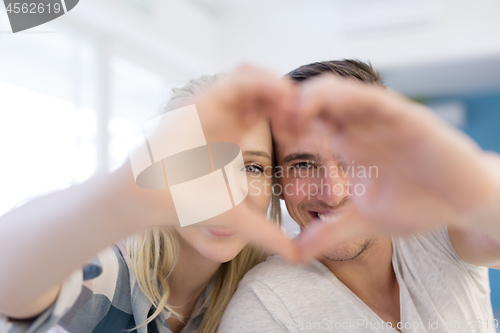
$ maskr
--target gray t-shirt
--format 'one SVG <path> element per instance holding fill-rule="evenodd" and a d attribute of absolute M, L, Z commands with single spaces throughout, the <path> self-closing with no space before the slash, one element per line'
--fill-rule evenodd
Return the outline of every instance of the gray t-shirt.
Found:
<path fill-rule="evenodd" d="M 229 304 L 221 322 L 219 332 L 325 332 L 329 331 L 348 332 L 396 332 L 377 315 L 341 282 L 318 260 L 305 265 L 294 265 L 287 263 L 278 257 L 273 256 L 263 263 L 253 268 L 240 283 L 236 292 Z M 488 269 L 471 265 L 461 260 L 453 250 L 446 228 L 437 232 L 405 238 L 392 238 L 393 249 L 392 263 L 400 289 L 401 332 L 495 332 L 490 296 Z"/>

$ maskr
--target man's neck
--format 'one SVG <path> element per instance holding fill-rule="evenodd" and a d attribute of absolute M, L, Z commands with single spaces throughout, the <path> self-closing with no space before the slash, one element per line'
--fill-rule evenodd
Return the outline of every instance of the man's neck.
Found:
<path fill-rule="evenodd" d="M 392 243 L 390 238 L 377 238 L 357 257 L 351 260 L 341 261 L 335 261 L 325 258 L 320 260 L 333 274 L 359 298 L 385 321 L 391 321 L 393 325 L 399 321 L 399 287 L 392 264 Z"/>

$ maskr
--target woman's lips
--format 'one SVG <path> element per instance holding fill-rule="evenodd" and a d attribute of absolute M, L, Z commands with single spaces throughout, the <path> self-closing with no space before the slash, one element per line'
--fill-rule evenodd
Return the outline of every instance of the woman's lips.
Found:
<path fill-rule="evenodd" d="M 219 227 L 206 227 L 206 229 L 210 234 L 214 236 L 219 237 L 225 238 L 233 236 L 235 233 L 236 235 L 236 230 L 232 229 L 233 228 Z"/>

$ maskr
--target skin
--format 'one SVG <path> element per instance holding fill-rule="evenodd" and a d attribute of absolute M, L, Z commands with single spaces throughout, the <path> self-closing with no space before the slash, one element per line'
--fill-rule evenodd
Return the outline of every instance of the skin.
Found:
<path fill-rule="evenodd" d="M 317 213 L 333 218 L 340 216 L 350 204 L 349 194 L 352 189 L 343 173 L 348 171 L 348 165 L 342 162 L 332 149 L 325 128 L 319 123 L 313 123 L 301 137 L 295 137 L 285 141 L 278 141 L 276 146 L 277 162 L 283 169 L 283 177 L 279 178 L 280 185 L 284 189 L 282 195 L 291 216 L 299 225 L 302 229 L 318 218 Z M 360 238 L 347 243 L 327 250 L 322 254 L 332 260 L 348 260 L 353 259 L 369 246 L 372 240 L 368 238 Z"/>
<path fill-rule="evenodd" d="M 394 324 L 400 321 L 399 289 L 392 266 L 391 258 L 392 252 L 389 235 L 408 235 L 447 226 L 452 246 L 459 257 L 470 264 L 494 268 L 500 268 L 500 172 L 500 156 L 482 151 L 472 140 L 439 119 L 428 109 L 380 87 L 344 80 L 332 75 L 322 75 L 307 82 L 301 87 L 297 106 L 289 113 L 276 114 L 273 120 L 273 133 L 278 144 L 278 154 L 283 155 L 285 150 L 292 151 L 288 144 L 298 137 L 311 138 L 310 127 L 320 120 L 327 130 L 322 140 L 328 140 L 327 151 L 332 147 L 337 154 L 347 161 L 353 161 L 355 166 L 377 166 L 380 172 L 378 177 L 363 178 L 355 176 L 349 178 L 353 183 L 363 185 L 366 191 L 361 195 L 352 195 L 345 213 L 332 223 L 312 223 L 306 219 L 300 202 L 288 200 L 287 207 L 307 228 L 298 241 L 303 256 L 318 255 L 333 248 L 336 255 L 340 246 L 344 246 L 343 254 L 349 254 L 353 259 L 345 261 L 321 260 L 342 282 L 384 320 Z M 370 244 L 358 256 L 354 256 L 361 248 L 355 241 L 371 239 Z"/>
<path fill-rule="evenodd" d="M 351 199 L 351 209 L 335 223 L 311 225 L 298 243 L 305 258 L 320 253 L 336 244 L 344 243 L 358 237 L 371 237 L 385 235 L 408 235 L 447 226 L 455 251 L 467 262 L 493 268 L 498 267 L 500 255 L 500 213 L 498 207 L 500 200 L 500 157 L 496 154 L 484 152 L 467 136 L 442 121 L 429 109 L 381 87 L 343 79 L 327 74 L 312 79 L 301 86 L 297 105 L 291 112 L 277 113 L 273 120 L 273 134 L 279 142 L 306 132 L 311 122 L 320 120 L 325 125 L 329 142 L 338 154 L 362 167 L 377 166 L 379 173 L 378 177 L 361 178 L 351 177 L 352 182 L 365 188 L 363 195 L 354 195 Z"/>
<path fill-rule="evenodd" d="M 329 141 L 342 158 L 362 166 L 377 165 L 383 172 L 380 177 L 356 181 L 366 187 L 366 195 L 352 197 L 336 223 L 309 223 L 305 211 L 320 208 L 320 202 L 326 202 L 329 210 L 340 212 L 340 198 L 303 199 L 289 205 L 289 211 L 308 228 L 295 245 L 284 239 L 283 234 L 252 209 L 250 201 L 216 217 L 220 225 L 236 227 L 256 244 L 290 259 L 305 258 L 318 254 L 354 259 L 323 261 L 330 270 L 350 274 L 351 289 L 387 322 L 398 319 L 394 278 L 390 261 L 389 234 L 404 235 L 426 231 L 447 225 L 454 250 L 464 260 L 472 264 L 500 268 L 500 193 L 499 156 L 488 156 L 467 137 L 443 123 L 428 110 L 386 90 L 327 76 L 306 82 L 298 93 L 282 80 L 266 72 L 243 66 L 215 90 L 197 100 L 196 104 L 207 141 L 230 141 L 239 143 L 244 133 L 264 115 L 271 116 L 275 138 L 282 143 L 306 132 L 312 121 L 319 119 L 326 125 Z M 0 312 L 15 318 L 30 318 L 40 313 L 53 303 L 58 294 L 61 282 L 96 253 L 117 241 L 151 226 L 178 224 L 169 190 L 147 190 L 136 187 L 129 164 L 110 175 L 98 176 L 83 184 L 39 198 L 0 217 L 0 252 L 16 254 L 0 257 Z M 380 239 L 378 247 L 372 242 L 358 255 L 354 257 L 364 239 Z M 370 281 L 362 281 L 362 275 L 373 277 L 373 294 L 366 287 Z M 390 305 L 376 303 L 377 299 L 389 300 Z M 332 157 L 325 157 L 325 161 L 333 164 Z M 199 290 L 200 284 L 194 283 L 193 290 Z M 351 242 L 351 247 L 338 248 Z M 340 277 L 348 285 L 347 277 Z"/>
<path fill-rule="evenodd" d="M 350 194 L 353 190 L 342 170 L 348 173 L 348 163 L 342 162 L 340 156 L 333 150 L 328 138 L 328 132 L 321 123 L 315 122 L 302 132 L 300 137 L 290 137 L 276 142 L 276 153 L 278 166 L 283 167 L 284 177 L 279 178 L 280 185 L 288 190 L 283 191 L 282 197 L 292 218 L 298 223 L 302 230 L 306 230 L 311 223 L 325 223 L 317 221 L 317 212 L 332 218 L 340 216 L 350 207 Z M 342 282 L 386 322 L 391 322 L 395 328 L 399 318 L 399 287 L 391 263 L 392 248 L 390 238 L 384 237 L 360 237 L 324 250 L 319 260 Z M 325 189 L 316 191 L 316 186 Z M 306 191 L 301 191 L 301 186 Z"/>
<path fill-rule="evenodd" d="M 262 120 L 247 134 L 240 144 L 240 146 L 247 171 L 247 179 L 249 192 L 248 197 L 244 200 L 248 200 L 250 205 L 264 215 L 270 202 L 271 182 L 270 182 L 272 162 L 271 160 L 272 152 L 272 145 L 270 129 L 266 120 Z M 196 249 L 199 253 L 207 259 L 217 263 L 227 262 L 236 256 L 248 242 L 235 228 L 227 227 L 203 226 L 204 227 L 186 228 L 175 228 L 186 244 Z M 209 231 L 217 233 L 235 234 L 229 237 L 218 237 Z"/>
<path fill-rule="evenodd" d="M 81 267 L 98 252 L 120 240 L 152 226 L 180 226 L 169 190 L 151 190 L 138 187 L 135 183 L 130 163 L 126 163 L 112 174 L 98 175 L 82 184 L 38 198 L 0 217 L 0 252 L 14 254 L 10 256 L 0 256 L 0 313 L 6 316 L 19 319 L 36 317 L 53 303 L 59 294 L 62 282 L 76 269 Z M 280 112 L 288 108 L 295 90 L 273 74 L 250 66 L 240 66 L 210 91 L 197 97 L 195 102 L 207 142 L 215 141 L 241 143 L 246 133 L 272 110 Z M 248 240 L 272 253 L 278 253 L 288 258 L 296 257 L 296 246 L 286 239 L 282 232 L 266 219 L 262 211 L 255 210 L 250 199 L 216 217 L 217 223 L 221 226 L 237 228 Z M 237 242 L 223 255 L 212 253 L 210 260 L 222 262 L 231 259 L 243 244 Z M 183 295 L 188 295 L 191 289 L 196 295 L 204 279 L 194 281 L 187 291 L 180 290 L 181 297 L 177 304 L 184 304 Z M 199 258 L 199 251 L 182 252 Z M 212 219 L 208 222 L 202 225 L 215 225 Z M 209 268 L 199 265 L 209 273 Z M 190 247 L 181 244 L 185 250 Z M 206 261 L 206 266 L 211 266 L 210 262 Z M 212 273 L 216 270 L 212 264 Z"/>
<path fill-rule="evenodd" d="M 169 302 L 182 315 L 186 318 L 190 316 L 197 300 L 222 263 L 230 261 L 248 244 L 248 240 L 237 229 L 228 227 L 204 226 L 189 228 L 176 228 L 180 242 L 180 254 L 178 262 L 169 278 L 171 290 Z M 273 152 L 270 129 L 267 121 L 262 120 L 251 129 L 241 142 L 240 146 L 245 164 L 245 169 L 241 172 L 247 172 L 247 178 L 249 185 L 249 194 L 245 200 L 249 200 L 253 208 L 265 215 L 270 202 L 271 184 L 270 180 L 272 163 L 271 158 Z M 174 315 L 167 319 L 174 333 L 180 331 L 185 324 L 179 320 Z"/>

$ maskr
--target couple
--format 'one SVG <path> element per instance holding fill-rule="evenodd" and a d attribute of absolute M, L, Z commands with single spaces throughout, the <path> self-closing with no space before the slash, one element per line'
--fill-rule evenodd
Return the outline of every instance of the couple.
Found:
<path fill-rule="evenodd" d="M 5 254 L 0 259 L 0 311 L 11 319 L 4 326 L 8 332 L 43 332 L 57 324 L 69 332 L 116 332 L 133 329 L 142 332 L 220 332 L 389 331 L 423 332 L 430 331 L 494 331 L 486 267 L 498 267 L 500 259 L 498 197 L 498 157 L 488 157 L 465 138 L 405 99 L 384 91 L 377 75 L 368 65 L 350 60 L 309 64 L 291 72 L 285 81 L 257 68 L 242 67 L 226 77 L 204 77 L 175 92 L 165 112 L 195 103 L 208 142 L 231 141 L 240 144 L 249 181 L 249 194 L 244 203 L 194 228 L 171 228 L 178 225 L 169 190 L 147 190 L 136 187 L 128 163 L 111 175 L 98 176 L 84 184 L 34 200 L 0 218 L 0 251 Z M 279 219 L 279 195 L 271 194 L 277 187 L 293 219 L 307 232 L 292 244 L 262 215 L 269 209 L 273 218 Z M 378 166 L 377 177 L 331 177 L 329 170 L 346 169 L 351 160 L 359 166 Z M 320 259 L 302 265 L 291 264 L 249 245 L 248 241 L 289 259 L 304 260 L 320 253 Z M 349 196 L 349 181 L 363 186 L 364 194 Z M 345 81 L 323 73 L 346 77 Z M 390 232 L 408 237 L 389 237 Z M 339 186 L 348 191 L 334 192 Z"/>

